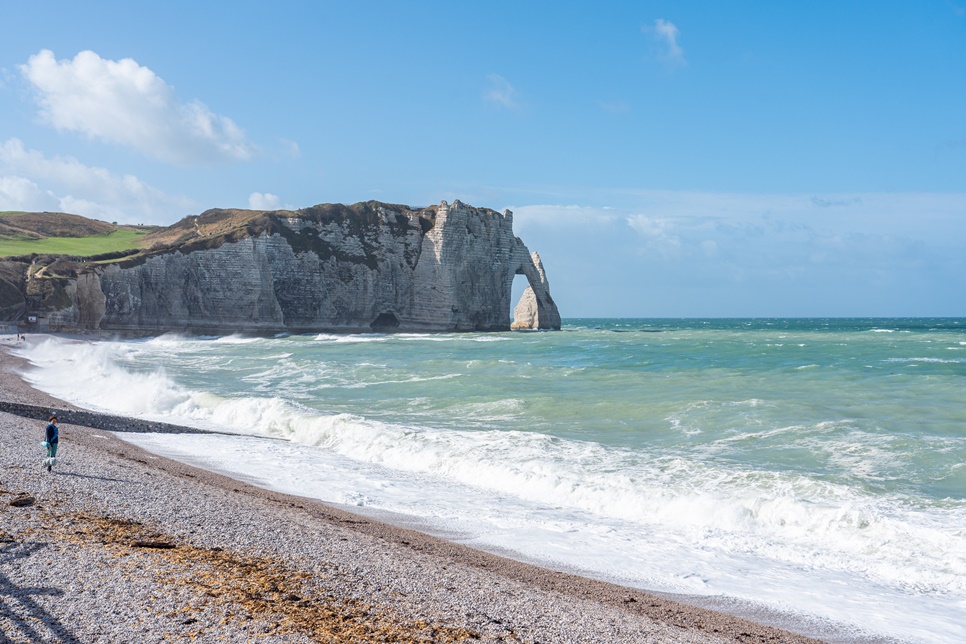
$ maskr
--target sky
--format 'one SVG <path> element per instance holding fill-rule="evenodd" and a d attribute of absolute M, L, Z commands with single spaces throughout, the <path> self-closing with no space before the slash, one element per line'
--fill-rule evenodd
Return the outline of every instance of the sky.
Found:
<path fill-rule="evenodd" d="M 270 209 L 374 200 L 424 207 L 445 200 L 514 212 L 514 230 L 542 259 L 562 317 L 727 317 L 966 316 L 966 0 L 811 2 L 413 2 L 26 2 L 0 1 L 5 36 L 0 41 L 0 210 L 64 211 L 120 223 L 167 224 L 214 207 Z"/>

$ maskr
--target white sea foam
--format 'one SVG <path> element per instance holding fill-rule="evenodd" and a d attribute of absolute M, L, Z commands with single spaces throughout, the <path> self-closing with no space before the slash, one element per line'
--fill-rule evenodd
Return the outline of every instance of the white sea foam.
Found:
<path fill-rule="evenodd" d="M 547 459 L 523 459 L 508 467 L 511 480 L 499 482 L 507 470 L 489 461 L 486 473 L 470 474 L 458 457 L 448 464 L 435 436 L 436 454 L 422 456 L 423 465 L 400 470 L 392 466 L 395 457 L 378 448 L 379 458 L 362 460 L 344 455 L 346 450 L 315 450 L 294 444 L 209 436 L 159 436 L 134 438 L 140 445 L 275 489 L 372 510 L 385 510 L 419 518 L 431 528 L 459 534 L 471 545 L 517 552 L 525 558 L 647 588 L 698 594 L 727 594 L 844 621 L 857 621 L 895 636 L 954 642 L 964 631 L 953 622 L 933 621 L 929 615 L 957 613 L 964 571 L 932 558 L 939 575 L 924 575 L 918 555 L 929 549 L 961 561 L 961 514 L 941 521 L 908 513 L 808 481 L 704 471 L 674 483 L 682 473 L 692 471 L 694 463 L 656 462 L 657 476 L 646 482 L 627 477 L 616 486 L 598 479 L 587 484 L 573 480 L 566 469 Z M 488 437 L 478 446 L 492 454 L 518 451 L 509 447 L 521 437 Z M 333 433 L 357 431 L 360 419 L 344 418 L 327 423 Z M 584 452 L 592 459 L 595 447 L 563 443 L 563 449 Z M 412 431 L 413 442 L 405 448 L 417 454 L 424 451 L 414 444 L 427 439 Z M 549 448 L 545 442 L 523 450 L 532 456 Z M 393 432 L 395 439 L 406 440 L 406 430 Z M 747 579 L 754 579 L 755 592 L 749 593 Z M 826 605 L 829 595 L 838 598 L 833 606 Z"/>
<path fill-rule="evenodd" d="M 455 373 L 453 374 L 446 374 L 435 376 L 415 376 L 393 380 L 385 380 L 366 382 L 356 382 L 345 386 L 348 388 L 364 388 L 381 385 L 424 382 L 440 380 L 447 380 L 460 377 L 464 374 Z"/>
<path fill-rule="evenodd" d="M 228 336 L 224 336 L 213 338 L 212 341 L 217 344 L 238 345 L 256 344 L 266 341 L 264 338 L 238 335 L 232 335 Z"/>
<path fill-rule="evenodd" d="M 328 334 L 320 334 L 315 337 L 315 342 L 320 342 L 336 344 L 348 344 L 378 342 L 384 342 L 388 340 L 388 336 L 381 334 L 352 334 L 348 335 Z"/>
<path fill-rule="evenodd" d="M 285 442 L 246 437 L 157 435 L 129 437 L 145 447 L 290 493 L 417 517 L 436 529 L 460 532 L 471 545 L 515 551 L 525 558 L 570 567 L 600 577 L 659 590 L 738 597 L 852 623 L 913 640 L 962 641 L 966 631 L 956 618 L 966 600 L 966 502 L 927 503 L 897 494 L 885 495 L 803 474 L 762 470 L 714 459 L 700 460 L 666 451 L 626 449 L 523 431 L 459 430 L 381 422 L 353 414 L 325 414 L 275 396 L 227 396 L 185 389 L 160 369 L 136 373 L 117 362 L 145 349 L 137 343 L 68 343 L 50 340 L 33 347 L 26 355 L 35 366 L 27 378 L 58 397 L 107 411 L 281 439 Z M 889 456 L 873 435 L 856 435 L 856 440 L 803 442 L 838 459 L 843 468 L 875 470 Z M 711 443 L 756 442 L 784 435 L 832 434 L 847 430 L 849 421 L 830 421 L 810 427 L 791 425 L 727 437 Z M 463 405 L 462 417 L 512 418 L 525 404 L 521 397 Z M 754 411 L 768 406 L 760 397 L 731 402 L 697 401 L 688 410 L 732 407 Z M 149 350 L 163 352 L 183 349 L 185 340 L 166 336 L 149 342 Z M 255 381 L 292 376 L 283 362 L 247 377 Z M 842 601 L 828 602 L 845 586 L 850 592 Z M 672 419 L 686 435 L 692 433 L 678 416 Z"/>

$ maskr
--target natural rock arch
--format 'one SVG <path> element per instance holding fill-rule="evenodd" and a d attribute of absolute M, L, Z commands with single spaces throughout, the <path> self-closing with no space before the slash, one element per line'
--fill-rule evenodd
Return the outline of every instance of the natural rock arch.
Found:
<path fill-rule="evenodd" d="M 528 255 L 522 260 L 510 278 L 511 284 L 514 275 L 522 274 L 528 279 L 528 286 L 524 291 L 518 304 L 514 309 L 511 330 L 559 329 L 561 323 L 558 310 L 549 292 L 549 285 L 542 262 L 538 254 L 535 250 L 532 255 Z M 517 240 L 525 255 L 526 248 L 518 238 Z"/>

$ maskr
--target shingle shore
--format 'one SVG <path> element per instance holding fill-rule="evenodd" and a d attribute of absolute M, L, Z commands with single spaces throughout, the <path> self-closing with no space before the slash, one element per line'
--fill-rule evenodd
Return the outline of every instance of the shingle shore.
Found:
<path fill-rule="evenodd" d="M 63 407 L 63 403 L 48 405 L 39 405 L 0 400 L 0 412 L 6 413 L 32 419 L 46 419 L 52 414 L 57 415 L 59 423 L 77 425 L 89 428 L 124 433 L 206 434 L 219 433 L 205 430 L 140 419 L 117 416 Z"/>
<path fill-rule="evenodd" d="M 809 642 L 813 640 L 712 611 L 691 607 L 637 591 L 521 563 L 359 516 L 308 499 L 272 492 L 150 454 L 102 430 L 69 423 L 61 413 L 61 461 L 51 474 L 40 468 L 44 452 L 39 445 L 46 419 L 0 412 L 0 634 L 0 642 L 154 642 L 177 641 L 222 642 L 451 642 Z M 15 373 L 24 365 L 12 356 L 0 353 L 0 400 L 43 410 L 73 407 L 29 387 Z M 72 419 L 107 428 L 128 421 L 87 413 Z M 30 496 L 34 502 L 14 507 L 10 502 Z"/>

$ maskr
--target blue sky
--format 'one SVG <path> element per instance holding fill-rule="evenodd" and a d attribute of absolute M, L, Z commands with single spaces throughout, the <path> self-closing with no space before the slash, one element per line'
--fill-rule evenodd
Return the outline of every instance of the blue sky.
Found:
<path fill-rule="evenodd" d="M 467 2 L 3 3 L 5 37 L 0 42 L 0 210 L 64 210 L 111 221 L 167 224 L 212 207 L 278 208 L 374 199 L 419 207 L 457 198 L 472 205 L 514 210 L 516 232 L 542 256 L 562 316 L 966 316 L 966 1 L 926 0 L 919 2 Z"/>

